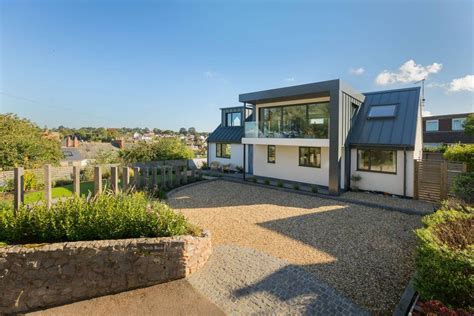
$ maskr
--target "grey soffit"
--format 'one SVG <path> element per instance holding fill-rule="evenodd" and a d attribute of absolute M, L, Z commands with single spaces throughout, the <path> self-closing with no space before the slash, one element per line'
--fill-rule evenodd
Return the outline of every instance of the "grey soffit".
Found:
<path fill-rule="evenodd" d="M 218 126 L 210 135 L 208 138 L 208 142 L 217 143 L 215 142 L 236 143 L 241 143 L 241 140 L 244 135 L 244 127 L 242 126 L 234 126 L 230 127 L 222 126 Z"/>
<path fill-rule="evenodd" d="M 350 136 L 350 144 L 353 146 L 369 146 L 380 147 L 403 148 L 410 149 L 414 147 L 416 134 L 417 120 L 419 116 L 420 96 L 420 87 L 392 90 L 364 93 L 365 99 L 359 111 Z M 383 105 L 396 104 L 397 106 L 396 114 L 394 117 L 380 118 L 369 118 L 368 115 L 371 106 Z"/>

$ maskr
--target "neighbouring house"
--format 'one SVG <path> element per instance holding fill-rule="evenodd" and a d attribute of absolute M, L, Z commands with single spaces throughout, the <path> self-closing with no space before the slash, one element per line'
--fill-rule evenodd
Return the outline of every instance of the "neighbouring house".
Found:
<path fill-rule="evenodd" d="M 306 183 L 328 188 L 329 192 L 335 195 L 350 188 L 352 175 L 361 175 L 361 180 L 356 184 L 361 190 L 379 191 L 413 198 L 414 159 L 421 158 L 423 141 L 420 96 L 420 87 L 413 88 L 361 93 L 340 80 L 331 80 L 320 82 L 242 94 L 238 98 L 244 107 L 222 109 L 222 123 L 209 137 L 209 161 L 231 162 L 237 164 L 243 164 L 247 173 L 263 177 Z"/>
<path fill-rule="evenodd" d="M 237 107 L 233 107 L 221 108 L 221 123 L 209 136 L 207 140 L 208 145 L 207 148 L 207 162 L 209 166 L 214 162 L 218 163 L 222 166 L 228 165 L 231 169 L 235 170 L 244 166 L 244 156 L 242 141 L 244 134 L 244 120 L 251 118 L 252 108 L 248 107 L 239 106 Z M 247 156 L 247 166 L 249 166 L 249 159 Z M 248 168 L 246 172 L 250 172 Z"/>
<path fill-rule="evenodd" d="M 467 116 L 474 113 L 463 113 L 461 114 L 453 114 L 423 117 L 423 138 L 425 147 L 438 147 L 444 145 L 459 143 L 474 143 L 474 136 L 465 134 L 463 125 L 466 120 Z"/>

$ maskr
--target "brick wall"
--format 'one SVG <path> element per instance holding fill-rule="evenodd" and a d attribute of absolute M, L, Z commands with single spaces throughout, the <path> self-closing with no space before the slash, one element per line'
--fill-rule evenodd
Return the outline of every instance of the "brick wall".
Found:
<path fill-rule="evenodd" d="M 164 238 L 147 238 L 57 243 L 35 246 L 14 246 L 0 247 L 0 314 L 24 312 L 35 309 L 64 304 L 79 300 L 115 293 L 186 277 L 204 265 L 211 254 L 211 238 L 207 231 L 202 237 L 184 236 Z"/>

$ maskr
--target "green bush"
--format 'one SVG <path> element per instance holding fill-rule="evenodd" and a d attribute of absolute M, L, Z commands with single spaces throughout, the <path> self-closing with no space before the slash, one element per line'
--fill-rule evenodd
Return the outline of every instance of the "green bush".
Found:
<path fill-rule="evenodd" d="M 450 161 L 465 162 L 467 165 L 467 171 L 474 171 L 474 144 L 456 144 L 458 145 L 449 146 L 446 150 L 443 155 L 445 159 Z"/>
<path fill-rule="evenodd" d="M 471 308 L 474 301 L 474 236 L 472 228 L 474 224 L 474 213 L 455 210 L 440 210 L 423 219 L 424 228 L 416 230 L 418 242 L 416 261 L 417 272 L 415 276 L 415 287 L 424 300 L 438 299 L 448 306 L 467 308 Z"/>
<path fill-rule="evenodd" d="M 61 187 L 72 184 L 73 182 L 73 180 L 69 179 L 60 179 L 53 181 L 53 187 Z"/>
<path fill-rule="evenodd" d="M 282 181 L 278 181 L 277 184 L 278 187 L 282 188 L 284 185 Z"/>
<path fill-rule="evenodd" d="M 295 183 L 294 185 L 293 183 L 293 189 L 295 190 L 299 190 L 300 188 L 299 184 Z"/>
<path fill-rule="evenodd" d="M 270 180 L 269 179 L 265 179 L 264 182 L 265 185 L 270 185 Z"/>
<path fill-rule="evenodd" d="M 186 234 L 188 230 L 187 221 L 183 215 L 176 213 L 165 204 L 157 201 L 149 201 L 144 193 L 114 195 L 110 194 L 103 194 L 89 200 L 76 197 L 72 199 L 58 201 L 49 209 L 43 204 L 36 204 L 31 207 L 21 206 L 15 217 L 12 207 L 5 207 L 0 213 L 0 240 L 9 243 L 33 243 L 90 240 L 172 236 Z"/>
<path fill-rule="evenodd" d="M 454 178 L 452 187 L 452 191 L 455 196 L 469 204 L 474 203 L 474 172 L 469 172 L 458 175 Z"/>
<path fill-rule="evenodd" d="M 311 192 L 316 193 L 318 193 L 318 187 L 314 185 L 312 186 L 311 187 Z"/>

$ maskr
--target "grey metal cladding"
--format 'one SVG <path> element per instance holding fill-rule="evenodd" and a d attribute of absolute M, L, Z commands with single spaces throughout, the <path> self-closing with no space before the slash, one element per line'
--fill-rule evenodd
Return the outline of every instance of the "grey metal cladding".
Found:
<path fill-rule="evenodd" d="M 244 126 L 234 126 L 228 127 L 220 125 L 212 132 L 208 138 L 208 142 L 215 143 L 241 143 L 241 140 L 244 135 Z"/>
<path fill-rule="evenodd" d="M 300 97 L 328 91 L 339 88 L 339 78 L 334 80 L 324 81 L 320 82 L 300 85 L 267 90 L 242 94 L 239 95 L 239 102 L 243 102 L 254 103 L 259 101 L 277 99 L 281 98 L 296 97 Z"/>
<path fill-rule="evenodd" d="M 364 93 L 365 99 L 358 114 L 350 136 L 350 144 L 353 146 L 380 146 L 402 148 L 413 148 L 415 144 L 416 130 L 417 120 L 419 115 L 420 97 L 420 87 L 413 88 L 381 91 L 377 92 Z M 397 104 L 396 114 L 395 117 L 383 118 L 368 118 L 368 114 L 371 106 L 382 105 L 387 105 L 389 104 Z"/>

